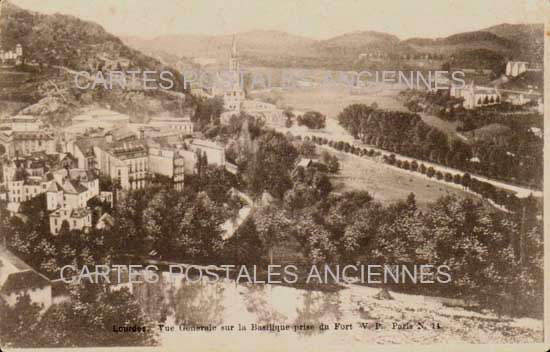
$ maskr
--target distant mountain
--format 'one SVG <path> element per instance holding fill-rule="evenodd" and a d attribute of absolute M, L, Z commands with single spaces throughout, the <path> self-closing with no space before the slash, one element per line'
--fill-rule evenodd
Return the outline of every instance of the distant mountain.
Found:
<path fill-rule="evenodd" d="M 484 29 L 486 31 L 508 40 L 514 43 L 515 47 L 519 48 L 514 57 L 521 60 L 532 62 L 537 62 L 542 63 L 544 56 L 544 24 L 501 24 Z"/>
<path fill-rule="evenodd" d="M 403 42 L 420 52 L 443 53 L 451 56 L 459 53 L 470 52 L 477 49 L 479 54 L 485 51 L 489 51 L 493 54 L 485 54 L 485 56 L 493 56 L 498 53 L 503 59 L 519 60 L 540 63 L 543 61 L 543 56 L 544 28 L 542 24 L 503 24 L 476 31 L 456 34 L 443 38 L 434 39 L 412 38 Z"/>
<path fill-rule="evenodd" d="M 521 60 L 542 62 L 542 52 L 543 30 L 542 25 L 519 25 L 503 24 L 478 31 L 459 33 L 443 38 L 432 39 L 422 38 L 411 38 L 403 41 L 393 35 L 372 31 L 363 31 L 348 33 L 324 40 L 318 40 L 276 31 L 254 31 L 236 34 L 240 51 L 244 63 L 254 65 L 279 66 L 328 67 L 340 66 L 357 68 L 361 63 L 357 59 L 359 55 L 364 53 L 379 54 L 387 58 L 394 58 L 404 54 L 425 54 L 436 55 L 444 60 L 454 60 L 456 64 L 474 68 L 501 68 L 507 60 Z M 125 43 L 132 47 L 151 54 L 166 53 L 180 57 L 195 58 L 212 58 L 217 60 L 219 64 L 225 65 L 228 57 L 232 39 L 231 35 L 216 36 L 184 34 L 178 35 L 160 36 L 149 40 L 132 37 L 122 37 Z M 386 62 L 395 66 L 395 60 Z"/>
<path fill-rule="evenodd" d="M 352 55 L 356 56 L 363 53 L 370 53 L 374 52 L 387 53 L 400 53 L 409 51 L 411 50 L 401 43 L 398 37 L 385 33 L 372 31 L 357 32 L 349 33 L 318 42 L 314 45 L 319 54 L 338 55 Z"/>
<path fill-rule="evenodd" d="M 492 33 L 500 37 L 516 42 L 522 42 L 531 41 L 541 43 L 543 43 L 544 26 L 543 24 L 511 24 L 506 23 L 494 26 L 483 29 L 483 31 Z"/>
<path fill-rule="evenodd" d="M 224 64 L 229 56 L 233 35 L 218 36 L 195 34 L 182 34 L 180 35 L 169 35 L 161 36 L 150 39 L 144 39 L 128 36 L 121 36 L 122 40 L 130 46 L 145 52 L 152 53 L 167 52 L 180 58 L 184 57 L 191 58 L 213 58 Z M 277 31 L 266 31 L 261 30 L 241 33 L 237 35 L 239 54 L 244 57 L 279 56 L 277 55 L 294 56 L 313 55 L 311 46 L 316 40 Z"/>

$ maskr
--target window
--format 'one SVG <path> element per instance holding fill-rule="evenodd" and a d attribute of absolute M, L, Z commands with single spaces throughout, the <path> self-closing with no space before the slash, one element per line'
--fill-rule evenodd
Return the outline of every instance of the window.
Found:
<path fill-rule="evenodd" d="M 73 227 L 76 227 L 77 225 L 76 220 L 73 220 Z"/>

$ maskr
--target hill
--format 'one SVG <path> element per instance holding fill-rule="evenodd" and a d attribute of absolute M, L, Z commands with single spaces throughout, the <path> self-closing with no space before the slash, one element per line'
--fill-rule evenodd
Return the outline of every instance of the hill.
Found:
<path fill-rule="evenodd" d="M 5 1 L 0 16 L 0 46 L 9 50 L 17 44 L 21 44 L 24 51 L 24 64 L 12 68 L 9 73 L 0 72 L 1 77 L 10 79 L 10 84 L 0 84 L 0 100 L 17 103 L 27 108 L 38 105 L 33 111 L 40 111 L 49 124 L 56 125 L 65 125 L 73 112 L 85 105 L 93 104 L 105 106 L 132 115 L 139 120 L 150 114 L 155 114 L 167 111 L 176 111 L 181 106 L 173 95 L 163 94 L 158 90 L 139 91 L 105 87 L 101 84 L 92 89 L 81 90 L 76 87 L 74 77 L 75 71 L 86 71 L 94 75 L 101 71 L 121 70 L 156 71 L 158 76 L 165 69 L 173 73 L 174 91 L 183 91 L 183 78 L 178 72 L 159 61 L 125 45 L 120 39 L 104 30 L 100 25 L 71 16 L 57 14 L 47 15 L 25 10 Z M 176 95 L 184 99 L 184 94 Z M 39 64 L 31 66 L 32 61 Z M 127 82 L 131 79 L 127 75 Z"/>
<path fill-rule="evenodd" d="M 509 24 L 505 23 L 484 29 L 486 31 L 513 42 L 514 44 L 519 50 L 514 53 L 514 58 L 520 60 L 543 63 L 544 54 L 544 24 Z"/>
<path fill-rule="evenodd" d="M 396 36 L 384 33 L 373 31 L 363 31 L 359 32 L 349 33 L 318 42 L 315 46 L 320 55 L 347 55 L 356 56 L 362 53 L 375 51 L 383 53 L 397 53 L 407 48 L 400 45 L 400 40 Z"/>
<path fill-rule="evenodd" d="M 542 63 L 543 33 L 542 25 L 521 25 L 503 24 L 477 31 L 459 33 L 443 38 L 411 38 L 404 41 L 393 35 L 374 31 L 362 31 L 347 33 L 324 40 L 317 40 L 278 31 L 253 31 L 236 34 L 243 63 L 247 65 L 287 67 L 308 67 L 354 69 L 367 64 L 358 60 L 358 56 L 363 53 L 378 54 L 384 57 L 394 59 L 404 54 L 416 56 L 426 54 L 435 55 L 444 60 L 454 61 L 456 65 L 471 68 L 489 68 L 498 73 L 502 71 L 507 60 L 524 60 Z M 125 43 L 132 47 L 151 54 L 167 53 L 182 58 L 211 58 L 217 60 L 218 64 L 225 65 L 231 45 L 232 35 L 215 36 L 211 35 L 183 34 L 177 35 L 160 36 L 152 39 L 145 39 L 133 37 L 122 37 Z M 394 60 L 385 63 L 394 66 L 400 64 Z"/>
<path fill-rule="evenodd" d="M 544 83 L 544 76 L 542 71 L 527 71 L 515 77 L 512 77 L 502 80 L 498 83 L 499 88 L 508 90 L 523 91 L 527 91 L 532 90 L 540 92 L 542 91 Z"/>
<path fill-rule="evenodd" d="M 132 47 L 145 52 L 166 52 L 181 58 L 212 58 L 225 65 L 234 36 L 228 35 L 219 36 L 195 34 L 161 35 L 151 39 L 122 36 L 125 43 Z M 258 30 L 238 34 L 237 38 L 240 55 L 245 59 L 249 57 L 279 56 L 283 54 L 287 56 L 310 56 L 314 54 L 311 47 L 315 40 L 278 31 L 271 31 Z"/>
<path fill-rule="evenodd" d="M 492 33 L 484 31 L 475 31 L 456 34 L 443 38 L 432 39 L 414 38 L 405 40 L 404 43 L 421 52 L 440 53 L 449 55 L 455 52 L 463 50 L 485 49 L 494 51 L 503 54 L 508 54 L 513 48 L 513 43 Z"/>

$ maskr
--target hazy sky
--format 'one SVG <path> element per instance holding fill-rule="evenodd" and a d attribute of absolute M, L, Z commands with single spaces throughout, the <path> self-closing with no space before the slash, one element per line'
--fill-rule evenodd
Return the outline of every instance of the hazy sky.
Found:
<path fill-rule="evenodd" d="M 14 5 L 44 13 L 60 13 L 73 15 L 99 23 L 108 31 L 115 34 L 125 34 L 149 37 L 166 34 L 192 33 L 211 34 L 226 34 L 260 29 L 285 31 L 291 33 L 321 39 L 353 31 L 374 30 L 393 34 L 402 39 L 413 37 L 441 37 L 460 32 L 475 30 L 501 23 L 526 23 L 543 22 L 543 6 L 549 0 L 46 0 L 10 0 Z"/>

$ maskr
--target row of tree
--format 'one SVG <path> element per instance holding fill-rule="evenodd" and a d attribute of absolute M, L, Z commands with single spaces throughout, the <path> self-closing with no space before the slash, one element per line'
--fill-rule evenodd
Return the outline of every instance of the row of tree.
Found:
<path fill-rule="evenodd" d="M 514 132 L 514 136 L 505 141 L 489 140 L 480 140 L 471 145 L 465 143 L 458 139 L 449 139 L 445 133 L 428 125 L 416 114 L 394 111 L 384 111 L 362 104 L 352 104 L 344 109 L 338 116 L 339 123 L 355 137 L 366 143 L 388 151 L 436 163 L 485 176 L 502 180 L 540 188 L 542 180 L 542 142 L 530 132 Z M 519 131 L 527 131 L 524 127 Z"/>
<path fill-rule="evenodd" d="M 418 172 L 437 179 L 458 184 L 478 194 L 483 198 L 488 199 L 509 210 L 515 212 L 523 211 L 524 206 L 528 205 L 535 213 L 540 213 L 542 206 L 531 196 L 526 199 L 519 198 L 512 192 L 498 188 L 491 184 L 474 178 L 467 172 L 462 174 L 437 171 L 432 167 L 427 167 L 422 163 L 413 160 L 412 162 L 396 158 L 395 154 L 383 155 L 383 160 L 387 163 L 404 169 Z M 379 157 L 383 154 L 372 149 L 356 147 L 347 142 L 337 141 L 339 142 L 330 141 L 325 138 L 313 136 L 311 138 L 307 137 L 306 138 L 317 144 L 330 146 L 340 151 L 366 157 Z"/>

